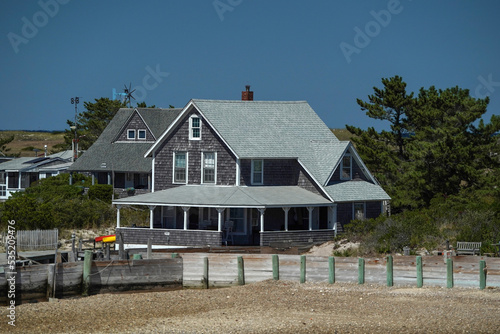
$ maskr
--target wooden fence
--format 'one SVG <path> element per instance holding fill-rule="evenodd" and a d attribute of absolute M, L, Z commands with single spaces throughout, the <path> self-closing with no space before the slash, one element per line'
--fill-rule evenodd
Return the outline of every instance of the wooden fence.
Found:
<path fill-rule="evenodd" d="M 134 254 L 134 259 L 126 260 L 92 261 L 92 256 L 87 256 L 85 261 L 44 265 L 36 265 L 16 268 L 16 304 L 29 300 L 51 297 L 61 298 L 80 294 L 84 291 L 88 294 L 92 294 L 116 291 L 137 290 L 161 287 L 178 288 L 200 288 L 223 287 L 252 283 L 270 279 L 303 282 L 318 282 L 331 283 L 340 282 L 408 286 L 473 287 L 483 289 L 487 287 L 500 288 L 500 258 L 473 256 L 456 256 L 446 260 L 441 256 L 432 256 L 424 257 L 404 256 L 381 258 L 363 258 L 307 256 L 292 255 L 211 253 L 153 253 L 151 259 L 140 259 L 143 254 Z M 11 277 L 7 266 L 0 268 L 0 304 L 6 305 L 8 285 L 6 279 Z"/>
<path fill-rule="evenodd" d="M 17 251 L 31 251 L 56 249 L 58 245 L 58 229 L 53 229 L 51 230 L 20 230 L 16 232 L 17 247 Z"/>

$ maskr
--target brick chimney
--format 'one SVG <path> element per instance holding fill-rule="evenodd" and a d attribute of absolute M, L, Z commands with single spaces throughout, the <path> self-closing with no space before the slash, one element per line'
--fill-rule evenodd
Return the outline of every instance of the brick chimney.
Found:
<path fill-rule="evenodd" d="M 253 101 L 253 91 L 250 91 L 250 85 L 246 85 L 246 91 L 242 91 L 242 101 Z"/>

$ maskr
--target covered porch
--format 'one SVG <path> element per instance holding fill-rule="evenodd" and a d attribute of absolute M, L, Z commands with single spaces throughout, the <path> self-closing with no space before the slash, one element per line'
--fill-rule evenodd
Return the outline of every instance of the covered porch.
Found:
<path fill-rule="evenodd" d="M 125 244 L 146 244 L 149 237 L 155 245 L 182 246 L 218 246 L 222 244 L 233 245 L 259 245 L 264 246 L 281 241 L 302 243 L 307 242 L 321 242 L 331 240 L 336 234 L 336 205 L 323 197 L 296 186 L 273 186 L 251 187 L 229 186 L 182 186 L 165 190 L 121 199 L 113 201 L 117 209 L 117 232 L 121 232 Z M 150 213 L 149 226 L 141 228 L 120 226 L 120 209 L 129 205 L 148 206 Z"/>

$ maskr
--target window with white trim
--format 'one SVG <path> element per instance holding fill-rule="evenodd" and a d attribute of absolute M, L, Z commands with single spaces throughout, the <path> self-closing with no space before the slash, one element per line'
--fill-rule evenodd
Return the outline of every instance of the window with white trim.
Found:
<path fill-rule="evenodd" d="M 198 116 L 194 115 L 190 117 L 189 124 L 189 139 L 192 140 L 200 140 L 201 138 L 201 120 Z"/>
<path fill-rule="evenodd" d="M 202 170 L 203 175 L 202 176 L 203 183 L 216 183 L 216 153 L 214 152 L 203 152 L 202 163 L 203 163 Z"/>
<path fill-rule="evenodd" d="M 128 129 L 127 132 L 127 139 L 129 140 L 133 140 L 135 139 L 136 131 L 137 130 L 132 129 Z"/>
<path fill-rule="evenodd" d="M 251 183 L 254 185 L 258 185 L 263 184 L 263 160 L 252 160 L 251 169 Z"/>
<path fill-rule="evenodd" d="M 353 206 L 353 219 L 358 220 L 364 220 L 366 217 L 366 207 L 364 202 L 359 202 L 361 203 L 354 203 Z"/>
<path fill-rule="evenodd" d="M 352 157 L 348 154 L 347 154 L 342 158 L 340 173 L 341 171 L 340 179 L 343 180 L 351 180 L 352 178 Z"/>
<path fill-rule="evenodd" d="M 137 138 L 140 140 L 146 140 L 146 130 L 142 129 L 140 129 L 139 131 L 138 129 L 138 134 Z"/>
<path fill-rule="evenodd" d="M 175 152 L 174 155 L 174 183 L 187 183 L 187 153 L 185 152 Z"/>

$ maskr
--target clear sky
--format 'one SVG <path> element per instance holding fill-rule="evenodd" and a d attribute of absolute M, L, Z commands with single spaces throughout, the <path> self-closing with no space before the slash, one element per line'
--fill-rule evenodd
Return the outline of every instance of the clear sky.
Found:
<path fill-rule="evenodd" d="M 132 83 L 137 99 L 161 107 L 184 107 L 191 98 L 239 100 L 246 84 L 250 84 L 256 100 L 306 100 L 330 128 L 341 128 L 348 124 L 366 128 L 370 126 L 381 127 L 381 122 L 369 119 L 356 103 L 356 98 L 364 99 L 373 92 L 373 86 L 381 87 L 381 78 L 399 75 L 407 82 L 409 92 L 433 85 L 442 89 L 457 86 L 470 89 L 472 95 L 478 97 L 490 96 L 487 120 L 500 109 L 500 0 L 471 1 L 457 0 L 310 1 L 286 0 L 170 0 L 140 1 L 118 0 L 45 0 L 35 1 L 1 0 L 0 5 L 0 129 L 59 130 L 66 128 L 66 120 L 74 118 L 74 107 L 70 102 L 71 97 L 80 96 L 79 112 L 84 111 L 83 102 L 102 97 L 112 98 L 113 88 L 122 93 L 124 84 Z"/>

